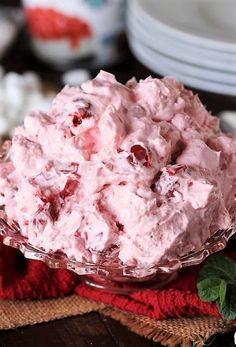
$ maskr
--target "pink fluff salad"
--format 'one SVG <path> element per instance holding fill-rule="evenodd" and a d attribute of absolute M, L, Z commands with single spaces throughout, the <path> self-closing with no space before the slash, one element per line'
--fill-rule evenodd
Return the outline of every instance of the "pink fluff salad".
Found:
<path fill-rule="evenodd" d="M 81 262 L 92 262 L 101 261 L 104 254 L 113 250 L 122 264 L 150 268 L 161 261 L 178 257 L 198 248 L 217 230 L 229 227 L 231 223 L 230 210 L 234 203 L 236 188 L 236 138 L 221 132 L 217 118 L 208 113 L 198 97 L 173 78 L 154 79 L 150 77 L 139 82 L 132 78 L 126 85 L 120 84 L 112 74 L 102 71 L 96 78 L 83 84 L 80 88 L 66 86 L 55 98 L 49 113 L 33 112 L 26 117 L 23 125 L 16 129 L 8 156 L 9 160 L 0 165 L 0 204 L 4 206 L 8 219 L 18 223 L 22 234 L 34 246 L 42 248 L 47 252 L 62 251 L 71 259 Z"/>

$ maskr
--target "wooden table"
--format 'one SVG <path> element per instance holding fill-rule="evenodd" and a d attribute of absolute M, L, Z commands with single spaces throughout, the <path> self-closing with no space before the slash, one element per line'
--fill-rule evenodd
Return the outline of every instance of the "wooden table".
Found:
<path fill-rule="evenodd" d="M 142 347 L 161 346 L 128 331 L 128 329 L 112 319 L 107 318 L 97 313 L 91 313 L 85 315 L 37 325 L 8 331 L 0 331 L 0 347 L 69 347 L 87 347 L 91 346 L 98 347 L 108 347 L 119 346 L 126 347 L 133 346 Z M 35 59 L 29 50 L 28 44 L 21 35 L 12 49 L 2 62 L 6 70 L 13 70 L 18 72 L 22 72 L 26 70 L 34 70 L 38 72 L 46 82 L 59 89 L 61 85 L 60 79 L 62 74 L 52 70 Z M 123 82 L 132 77 L 143 78 L 147 77 L 151 72 L 143 66 L 129 53 L 127 58 L 122 64 L 107 68 L 107 70 L 115 73 L 118 79 Z M 215 95 L 215 94 L 197 91 L 201 99 L 206 106 L 215 113 L 225 109 L 232 109 L 236 110 L 236 100 L 232 97 Z M 212 347 L 227 347 L 234 346 L 233 341 L 233 333 L 224 335 L 217 336 L 211 344 Z M 18 4 L 17 0 L 14 1 L 2 0 L 0 4 Z M 91 71 L 95 75 L 97 71 Z"/>

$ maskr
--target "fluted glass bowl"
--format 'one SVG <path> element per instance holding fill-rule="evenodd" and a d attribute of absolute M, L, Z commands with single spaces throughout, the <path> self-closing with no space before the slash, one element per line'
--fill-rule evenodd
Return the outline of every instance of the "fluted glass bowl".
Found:
<path fill-rule="evenodd" d="M 18 249 L 23 253 L 26 258 L 44 261 L 50 268 L 64 268 L 76 272 L 86 284 L 98 288 L 118 293 L 127 293 L 141 289 L 162 288 L 165 286 L 177 276 L 178 270 L 185 267 L 199 264 L 207 257 L 211 254 L 221 250 L 225 247 L 229 239 L 236 231 L 236 222 L 234 220 L 229 228 L 224 230 L 219 230 L 210 237 L 199 249 L 178 258 L 164 261 L 151 268 L 141 268 L 133 266 L 126 266 L 113 257 L 110 257 L 104 254 L 103 263 L 82 263 L 69 259 L 66 255 L 61 252 L 51 253 L 47 253 L 42 249 L 37 248 L 31 245 L 26 238 L 21 235 L 17 222 L 10 225 L 7 220 L 3 209 L 0 213 L 0 234 L 2 235 L 4 244 Z"/>
<path fill-rule="evenodd" d="M 199 264 L 211 254 L 224 249 L 229 239 L 236 231 L 236 218 L 233 218 L 229 228 L 215 232 L 201 247 L 181 257 L 166 260 L 161 262 L 150 268 L 142 268 L 135 266 L 128 266 L 121 263 L 118 258 L 111 253 L 101 253 L 102 257 L 97 257 L 103 261 L 95 263 L 81 263 L 71 259 L 61 252 L 47 253 L 42 249 L 34 247 L 27 239 L 21 235 L 19 227 L 16 222 L 11 223 L 7 221 L 7 217 L 4 211 L 4 208 L 0 209 L 0 235 L 2 236 L 4 244 L 20 250 L 26 258 L 44 261 L 50 268 L 61 268 L 68 269 L 77 273 L 86 284 L 97 288 L 125 294 L 140 289 L 162 288 L 176 277 L 180 269 L 185 267 Z M 0 150 L 0 161 L 5 159 L 7 151 L 10 143 L 6 143 Z M 236 216 L 236 207 L 232 212 L 232 216 Z"/>

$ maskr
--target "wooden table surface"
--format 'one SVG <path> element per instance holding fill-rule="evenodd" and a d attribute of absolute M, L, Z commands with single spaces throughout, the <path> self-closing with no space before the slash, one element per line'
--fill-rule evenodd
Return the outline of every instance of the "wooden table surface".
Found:
<path fill-rule="evenodd" d="M 162 346 L 132 333 L 125 327 L 113 320 L 105 317 L 97 313 L 91 313 L 85 315 L 37 325 L 8 331 L 0 331 L 0 347 L 70 347 L 85 347 L 92 346 L 97 347 L 130 346 L 141 347 Z M 32 70 L 36 71 L 41 75 L 45 82 L 59 89 L 61 86 L 60 78 L 62 73 L 52 70 L 35 59 L 29 50 L 28 43 L 21 34 L 14 46 L 9 52 L 2 62 L 6 70 L 12 71 L 22 72 L 26 70 Z M 128 54 L 127 59 L 119 65 L 107 68 L 107 70 L 115 73 L 118 79 L 123 82 L 132 77 L 143 78 L 147 77 L 151 72 L 140 64 L 131 54 Z M 215 114 L 222 110 L 227 109 L 236 110 L 236 98 L 227 96 L 221 96 L 200 91 L 197 91 L 204 104 Z M 233 341 L 233 333 L 216 336 L 210 345 L 213 347 L 227 347 L 234 346 Z M 0 4 L 8 4 L 18 5 L 18 0 L 1 0 Z M 93 75 L 98 71 L 92 71 Z"/>

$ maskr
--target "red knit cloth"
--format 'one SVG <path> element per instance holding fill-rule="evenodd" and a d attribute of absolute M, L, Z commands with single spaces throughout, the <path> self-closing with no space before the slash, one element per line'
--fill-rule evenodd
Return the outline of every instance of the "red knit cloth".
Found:
<path fill-rule="evenodd" d="M 75 274 L 66 270 L 55 270 L 49 269 L 43 262 L 32 260 L 26 260 L 19 251 L 3 245 L 0 239 L 0 299 L 22 299 L 27 300 L 58 297 L 68 295 L 75 293 L 81 296 L 102 302 L 113 306 L 117 308 L 127 310 L 137 314 L 141 314 L 156 319 L 162 319 L 172 317 L 189 317 L 199 315 L 210 315 L 219 316 L 217 308 L 215 304 L 202 302 L 199 298 L 196 289 L 196 282 L 198 267 L 187 268 L 181 272 L 177 280 L 176 280 L 164 290 L 148 290 L 136 292 L 128 296 L 113 294 L 90 288 L 80 283 L 80 278 Z"/>

